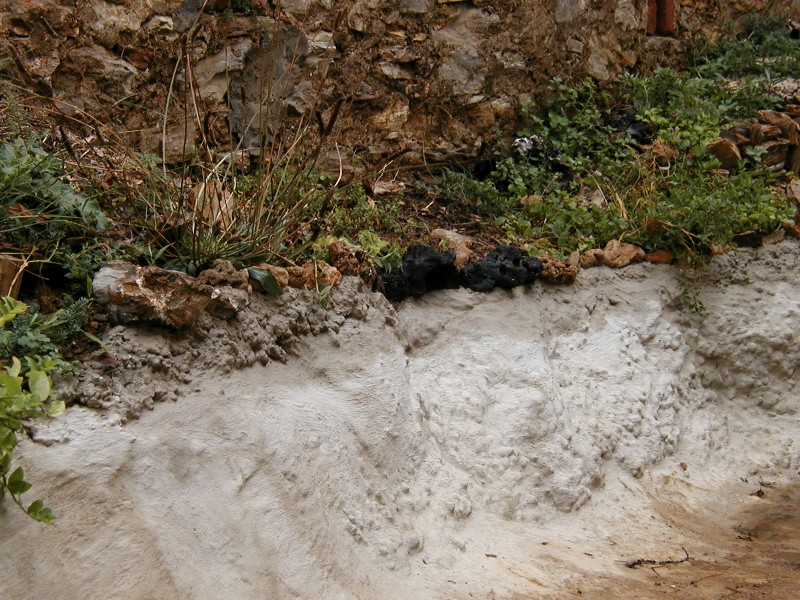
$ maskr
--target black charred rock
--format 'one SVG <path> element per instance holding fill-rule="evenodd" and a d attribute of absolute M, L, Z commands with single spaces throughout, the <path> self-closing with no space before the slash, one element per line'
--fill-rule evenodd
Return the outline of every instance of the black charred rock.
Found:
<path fill-rule="evenodd" d="M 378 268 L 377 273 L 379 278 L 380 284 L 378 288 L 390 302 L 400 302 L 409 297 L 408 281 L 402 267 L 389 270 Z"/>
<path fill-rule="evenodd" d="M 455 289 L 459 287 L 459 274 L 455 264 L 455 253 L 451 249 L 441 254 L 433 248 L 421 245 L 414 245 L 408 248 L 403 260 L 403 269 L 408 281 L 408 291 L 410 296 L 421 296 L 427 292 L 442 289 Z"/>
<path fill-rule="evenodd" d="M 474 291 L 487 292 L 497 287 L 505 289 L 510 289 L 517 286 L 530 284 L 534 282 L 541 272 L 543 263 L 538 259 L 524 255 L 519 249 L 509 246 L 499 246 L 480 261 L 468 265 L 461 271 L 461 282 L 463 286 Z"/>
<path fill-rule="evenodd" d="M 391 271 L 379 270 L 383 285 L 383 293 L 390 301 L 399 302 L 410 296 L 416 297 L 421 296 L 428 292 L 441 289 L 457 289 L 460 285 L 459 273 L 455 265 L 455 254 L 451 249 L 441 254 L 433 248 L 421 245 L 414 245 L 409 247 L 404 256 L 402 267 Z"/>

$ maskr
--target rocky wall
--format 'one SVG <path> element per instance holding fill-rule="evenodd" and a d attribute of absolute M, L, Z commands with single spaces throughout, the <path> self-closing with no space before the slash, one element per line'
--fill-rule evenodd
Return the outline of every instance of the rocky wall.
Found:
<path fill-rule="evenodd" d="M 283 125 L 301 114 L 322 131 L 335 115 L 340 145 L 337 162 L 374 165 L 401 156 L 406 164 L 428 165 L 473 157 L 502 129 L 512 129 L 520 105 L 543 90 L 547 81 L 555 75 L 610 79 L 627 70 L 646 70 L 681 55 L 675 37 L 646 36 L 648 1 L 591 2 L 587 0 L 398 0 L 288 0 L 280 3 L 263 0 L 3 0 L 0 4 L 0 65 L 5 76 L 50 102 L 60 113 L 79 125 L 104 128 L 140 150 L 164 156 L 171 163 L 191 158 L 200 144 L 222 153 L 238 147 L 256 155 Z M 678 34 L 712 35 L 727 20 L 755 11 L 786 14 L 798 11 L 797 3 L 777 0 L 741 0 L 725 3 L 702 0 L 675 0 L 674 7 Z"/>

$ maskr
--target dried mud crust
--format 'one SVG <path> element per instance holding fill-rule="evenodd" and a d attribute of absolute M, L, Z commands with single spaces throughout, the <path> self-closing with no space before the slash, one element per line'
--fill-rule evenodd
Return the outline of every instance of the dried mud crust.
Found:
<path fill-rule="evenodd" d="M 77 391 L 114 389 L 101 412 L 73 406 L 63 417 L 34 430 L 18 452 L 42 493 L 64 516 L 58 528 L 42 532 L 17 513 L 0 514 L 0 544 L 17 550 L 0 553 L 0 569 L 11 578 L 0 587 L 72 600 L 111 586 L 128 599 L 236 596 L 339 600 L 429 598 L 433 600 L 667 597 L 682 598 L 778 598 L 798 582 L 797 549 L 787 533 L 797 518 L 796 484 L 800 461 L 796 431 L 800 398 L 795 371 L 800 352 L 784 335 L 800 325 L 798 246 L 792 242 L 713 259 L 700 293 L 709 310 L 699 319 L 682 308 L 678 270 L 644 263 L 621 270 L 600 268 L 584 271 L 574 286 L 534 285 L 484 295 L 463 289 L 438 291 L 394 308 L 350 278 L 323 318 L 313 292 L 290 292 L 284 299 L 260 301 L 238 322 L 203 322 L 197 338 L 135 327 L 112 332 L 108 349 L 128 354 L 126 368 L 108 372 L 90 365 Z M 261 364 L 259 356 L 276 335 L 289 358 Z M 182 394 L 178 401 L 143 411 L 160 388 Z M 79 572 L 56 557 L 66 554 L 85 556 Z M 684 558 L 684 547 L 692 560 L 648 568 L 649 563 Z M 253 332 L 266 342 L 257 350 L 251 345 Z M 127 564 L 123 574 L 104 565 Z M 119 428 L 119 419 L 142 414 Z"/>
<path fill-rule="evenodd" d="M 199 373 L 217 373 L 221 375 L 257 364 L 265 365 L 272 361 L 285 362 L 302 336 L 338 331 L 347 319 L 358 321 L 376 319 L 392 324 L 395 318 L 393 309 L 381 294 L 370 292 L 362 280 L 356 277 L 347 277 L 328 295 L 326 307 L 322 308 L 320 296 L 314 291 L 286 288 L 278 298 L 252 293 L 249 305 L 231 322 L 205 315 L 192 332 L 171 333 L 144 325 L 115 326 L 105 337 L 104 349 L 96 352 L 77 375 L 65 378 L 59 387 L 59 396 L 66 401 L 113 412 L 125 420 L 139 417 L 143 409 L 153 409 L 154 403 L 177 399 L 185 393 Z"/>

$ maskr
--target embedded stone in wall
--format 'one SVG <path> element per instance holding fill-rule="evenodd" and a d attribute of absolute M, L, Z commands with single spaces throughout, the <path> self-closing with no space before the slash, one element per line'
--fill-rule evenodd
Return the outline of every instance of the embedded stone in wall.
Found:
<path fill-rule="evenodd" d="M 576 18 L 584 13 L 586 9 L 586 0 L 559 0 L 556 9 L 556 23 L 565 23 L 574 21 Z"/>
<path fill-rule="evenodd" d="M 400 0 L 399 7 L 401 11 L 414 14 L 422 14 L 430 11 L 433 7 L 433 0 Z"/>
<path fill-rule="evenodd" d="M 252 46 L 252 41 L 248 38 L 244 38 L 237 43 L 201 60 L 194 68 L 194 74 L 199 90 L 200 96 L 205 100 L 215 102 L 221 102 L 227 92 L 232 73 L 240 71 L 244 66 L 245 57 Z"/>
<path fill-rule="evenodd" d="M 383 140 L 396 139 L 400 137 L 402 128 L 408 119 L 410 110 L 408 101 L 404 98 L 395 98 L 390 101 L 385 109 L 373 116 L 370 120 L 371 125 L 380 131 L 386 131 Z"/>
<path fill-rule="evenodd" d="M 618 0 L 614 15 L 615 21 L 625 29 L 632 30 L 636 30 L 641 29 L 644 25 L 644 15 L 643 11 L 637 9 L 634 0 Z"/>
<path fill-rule="evenodd" d="M 481 93 L 485 79 L 485 70 L 483 61 L 474 47 L 465 52 L 455 52 L 445 59 L 439 71 L 439 75 L 445 80 L 452 83 L 452 90 L 454 94 L 461 96 L 473 96 Z"/>
<path fill-rule="evenodd" d="M 82 10 L 91 11 L 91 18 L 84 19 L 95 39 L 105 47 L 111 49 L 119 43 L 121 34 L 138 31 L 143 23 L 153 15 L 152 2 L 145 0 L 134 0 L 123 3 L 100 0 L 91 0 Z"/>

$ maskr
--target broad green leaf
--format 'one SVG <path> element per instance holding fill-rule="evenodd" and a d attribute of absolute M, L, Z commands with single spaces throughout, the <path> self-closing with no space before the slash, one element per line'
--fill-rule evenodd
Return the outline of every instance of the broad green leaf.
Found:
<path fill-rule="evenodd" d="M 10 376 L 15 377 L 19 375 L 22 366 L 20 361 L 15 355 L 12 359 L 12 367 L 7 367 L 7 371 Z"/>
<path fill-rule="evenodd" d="M 48 415 L 52 416 L 56 416 L 62 414 L 65 410 L 65 405 L 64 401 L 55 401 L 49 405 L 48 410 Z"/>
<path fill-rule="evenodd" d="M 247 269 L 249 277 L 258 283 L 258 284 L 265 293 L 276 296 L 281 294 L 281 288 L 274 276 L 268 272 L 262 269 L 252 267 Z"/>
<path fill-rule="evenodd" d="M 9 375 L 0 375 L 0 399 L 5 398 L 12 399 L 22 393 L 22 379 L 23 378 Z"/>
<path fill-rule="evenodd" d="M 31 517 L 38 521 L 49 525 L 55 521 L 55 517 L 51 509 L 44 506 L 42 500 L 39 499 L 31 503 L 26 512 Z"/>
<path fill-rule="evenodd" d="M 0 327 L 11 321 L 18 315 L 27 311 L 29 307 L 25 304 L 20 302 L 9 296 L 0 298 Z"/>
<path fill-rule="evenodd" d="M 7 488 L 12 495 L 18 496 L 29 490 L 32 487 L 31 484 L 24 480 L 24 472 L 21 466 L 16 468 L 7 481 Z"/>
<path fill-rule="evenodd" d="M 0 453 L 6 453 L 10 454 L 14 448 L 17 444 L 17 440 L 14 431 L 9 431 L 4 434 L 0 433 Z"/>
<path fill-rule="evenodd" d="M 42 371 L 37 370 L 28 372 L 28 382 L 30 391 L 38 395 L 41 401 L 46 400 L 50 394 L 51 386 L 50 378 Z"/>

